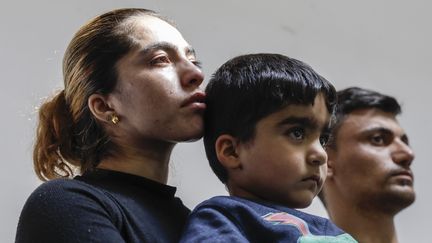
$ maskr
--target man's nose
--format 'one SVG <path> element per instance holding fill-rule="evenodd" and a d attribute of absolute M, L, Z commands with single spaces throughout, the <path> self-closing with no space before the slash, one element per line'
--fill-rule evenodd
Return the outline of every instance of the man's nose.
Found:
<path fill-rule="evenodd" d="M 395 150 L 392 154 L 392 158 L 395 163 L 400 165 L 404 167 L 410 167 L 415 156 L 413 151 L 410 146 L 401 140 L 397 140 L 395 146 Z"/>

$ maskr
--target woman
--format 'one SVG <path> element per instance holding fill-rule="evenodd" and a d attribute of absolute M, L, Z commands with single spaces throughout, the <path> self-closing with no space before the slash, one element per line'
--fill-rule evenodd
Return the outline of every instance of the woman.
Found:
<path fill-rule="evenodd" d="M 65 89 L 41 106 L 34 153 L 34 164 L 37 175 L 43 180 L 48 180 L 33 192 L 24 206 L 17 229 L 16 242 L 176 242 L 180 236 L 183 225 L 189 211 L 175 195 L 175 188 L 166 185 L 171 151 L 177 142 L 197 140 L 202 136 L 203 125 L 202 114 L 205 108 L 204 93 L 198 89 L 204 78 L 192 49 L 175 27 L 152 11 L 143 9 L 120 9 L 106 13 L 91 20 L 76 33 L 66 51 L 63 64 Z M 81 175 L 72 178 L 78 169 Z"/>

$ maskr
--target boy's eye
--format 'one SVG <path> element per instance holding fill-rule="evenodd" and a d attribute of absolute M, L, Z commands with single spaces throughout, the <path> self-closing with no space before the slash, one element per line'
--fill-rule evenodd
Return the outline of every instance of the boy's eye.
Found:
<path fill-rule="evenodd" d="M 322 134 L 319 139 L 321 144 L 323 147 L 327 145 L 328 143 L 330 138 L 330 134 L 326 133 L 324 134 Z"/>
<path fill-rule="evenodd" d="M 303 140 L 305 137 L 305 129 L 304 129 L 300 127 L 296 127 L 289 129 L 287 132 L 287 134 L 291 139 L 296 140 Z"/>

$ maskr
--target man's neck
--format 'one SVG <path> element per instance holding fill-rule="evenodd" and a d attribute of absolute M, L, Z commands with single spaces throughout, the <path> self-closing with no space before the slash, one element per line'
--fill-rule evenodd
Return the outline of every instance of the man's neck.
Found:
<path fill-rule="evenodd" d="M 338 226 L 345 231 L 353 236 L 358 242 L 365 243 L 398 243 L 394 222 L 394 215 L 390 215 L 386 213 L 377 212 L 372 210 L 363 210 L 351 207 L 344 207 L 339 205 L 337 210 L 329 209 L 331 220 Z"/>

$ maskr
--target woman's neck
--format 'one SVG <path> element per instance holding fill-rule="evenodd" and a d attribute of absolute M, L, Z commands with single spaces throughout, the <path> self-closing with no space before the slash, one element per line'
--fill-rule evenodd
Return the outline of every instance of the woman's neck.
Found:
<path fill-rule="evenodd" d="M 127 146 L 123 145 L 117 146 L 116 152 L 104 159 L 100 162 L 97 168 L 105 169 L 123 172 L 144 177 L 165 184 L 167 183 L 170 156 L 175 144 L 167 143 L 154 142 L 139 146 L 139 148 L 132 146 Z"/>

